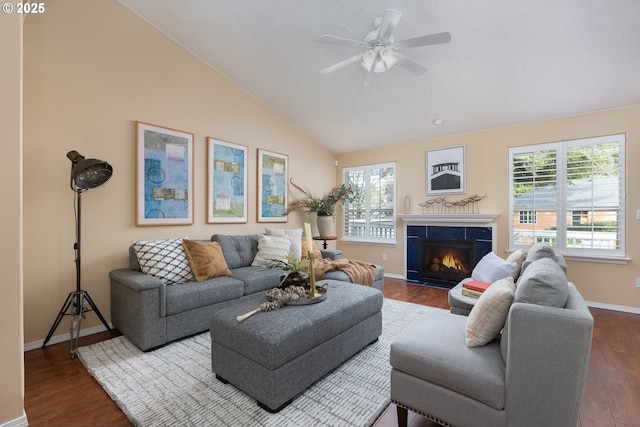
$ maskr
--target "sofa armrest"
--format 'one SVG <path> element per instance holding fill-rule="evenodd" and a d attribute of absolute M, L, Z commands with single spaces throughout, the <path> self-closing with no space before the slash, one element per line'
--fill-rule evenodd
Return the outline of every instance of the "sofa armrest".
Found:
<path fill-rule="evenodd" d="M 135 291 L 142 291 L 157 288 L 164 288 L 165 285 L 163 281 L 156 277 L 137 271 L 123 268 L 123 269 L 112 270 L 109 274 L 112 279 L 117 281 L 123 285 Z"/>
<path fill-rule="evenodd" d="M 559 308 L 520 303 L 513 303 L 507 319 L 506 330 L 507 338 L 506 387 L 508 391 L 505 405 L 511 424 L 521 426 L 562 425 L 576 425 L 588 367 L 593 330 L 593 318 L 577 290 L 570 287 L 570 296 L 566 308 Z"/>
<path fill-rule="evenodd" d="M 328 259 L 336 260 L 342 258 L 342 252 L 341 250 L 333 249 L 320 249 L 323 258 L 330 258 Z"/>

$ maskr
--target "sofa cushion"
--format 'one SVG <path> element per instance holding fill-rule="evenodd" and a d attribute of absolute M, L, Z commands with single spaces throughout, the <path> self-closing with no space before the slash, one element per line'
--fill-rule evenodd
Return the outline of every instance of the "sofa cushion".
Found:
<path fill-rule="evenodd" d="M 509 276 L 513 276 L 516 272 L 516 263 L 512 262 L 508 262 L 492 252 L 490 252 L 483 257 L 473 269 L 471 276 L 474 280 L 482 282 L 491 283 Z"/>
<path fill-rule="evenodd" d="M 175 238 L 175 239 L 144 241 L 136 241 L 132 243 L 142 272 L 160 278 L 165 284 L 182 283 L 194 280 L 194 278 L 182 245 L 182 238 Z"/>
<path fill-rule="evenodd" d="M 236 268 L 250 266 L 254 259 L 257 253 L 258 239 L 258 235 L 228 235 L 216 234 L 211 237 L 211 240 L 219 243 L 228 266 L 232 270 Z"/>
<path fill-rule="evenodd" d="M 484 403 L 497 410 L 503 410 L 505 403 L 505 365 L 500 354 L 500 349 L 497 339 L 484 346 L 470 348 L 466 346 L 464 330 L 467 319 L 465 316 L 455 315 L 443 310 L 432 310 L 419 318 L 400 334 L 391 344 L 390 357 L 390 364 L 395 369 Z"/>
<path fill-rule="evenodd" d="M 240 298 L 243 294 L 243 283 L 239 280 L 231 277 L 222 276 L 205 280 L 201 282 L 192 282 L 185 286 L 169 286 L 166 290 L 166 309 L 167 317 L 190 310 Z"/>
<path fill-rule="evenodd" d="M 467 347 L 475 347 L 485 345 L 497 337 L 504 326 L 508 312 L 514 297 L 515 285 L 512 277 L 509 277 L 499 280 L 490 285 L 482 294 L 471 310 L 467 319 L 465 331 L 465 339 Z"/>
<path fill-rule="evenodd" d="M 263 266 L 267 267 L 271 265 L 274 260 L 283 260 L 289 253 L 291 245 L 291 241 L 288 237 L 284 237 L 263 235 L 258 235 L 258 251 L 251 265 L 254 266 Z"/>
<path fill-rule="evenodd" d="M 514 282 L 518 278 L 522 271 L 522 266 L 527 257 L 526 253 L 519 249 L 509 254 L 505 261 L 511 263 L 516 263 L 516 270 L 512 276 L 514 278 Z"/>
<path fill-rule="evenodd" d="M 248 267 L 243 267 L 232 270 L 234 278 L 238 279 L 244 283 L 244 294 L 247 295 L 274 288 L 279 286 L 281 281 L 280 276 L 285 272 L 278 268 L 271 268 L 250 266 Z"/>
<path fill-rule="evenodd" d="M 566 276 L 563 270 L 557 263 L 554 258 L 541 258 L 531 263 L 524 271 L 517 282 L 514 301 L 556 307 L 564 307 L 568 296 L 568 284 Z"/>
<path fill-rule="evenodd" d="M 191 269 L 196 281 L 200 282 L 207 279 L 222 276 L 231 276 L 232 274 L 227 265 L 220 246 L 218 242 L 207 242 L 195 241 L 187 239 L 183 239 L 183 247 Z"/>
<path fill-rule="evenodd" d="M 564 263 L 564 258 L 557 256 L 554 249 L 550 246 L 543 243 L 536 243 L 528 250 L 526 258 L 522 265 L 521 274 L 526 270 L 528 266 L 535 261 L 543 258 L 547 258 L 555 260 L 559 263 L 565 272 L 566 274 L 566 263 Z"/>
<path fill-rule="evenodd" d="M 288 237 L 291 243 L 290 249 L 289 251 L 292 257 L 297 260 L 301 259 L 302 255 L 302 248 L 301 239 L 303 231 L 301 228 L 291 229 L 282 229 L 269 227 L 265 227 L 265 234 L 271 236 Z"/>

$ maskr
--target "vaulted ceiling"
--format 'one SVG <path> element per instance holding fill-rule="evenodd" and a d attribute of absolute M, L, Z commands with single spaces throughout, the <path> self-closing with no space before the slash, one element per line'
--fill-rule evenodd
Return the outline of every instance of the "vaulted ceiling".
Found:
<path fill-rule="evenodd" d="M 335 153 L 351 152 L 376 147 L 640 104 L 640 0 L 433 0 L 429 1 L 405 0 L 119 0 L 126 6 Z M 396 9 L 403 14 L 394 32 L 395 40 L 448 31 L 452 39 L 450 43 L 403 50 L 403 54 L 429 69 L 424 75 L 416 75 L 406 68 L 397 65 L 382 73 L 375 73 L 368 86 L 364 85 L 366 71 L 356 62 L 329 74 L 321 74 L 320 70 L 360 53 L 360 48 L 319 43 L 318 39 L 324 33 L 361 41 L 373 28 L 373 19 L 382 15 L 386 9 Z M 443 125 L 434 125 L 436 119 L 445 120 Z"/>

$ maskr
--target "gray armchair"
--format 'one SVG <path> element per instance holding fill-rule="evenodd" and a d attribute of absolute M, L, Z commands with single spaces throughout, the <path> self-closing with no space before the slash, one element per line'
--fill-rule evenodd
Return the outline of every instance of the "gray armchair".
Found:
<path fill-rule="evenodd" d="M 398 426 L 406 426 L 408 409 L 446 426 L 508 427 L 576 427 L 589 361 L 593 328 L 593 319 L 582 297 L 573 284 L 569 284 L 569 294 L 564 309 L 518 302 L 511 304 L 501 340 L 495 340 L 484 346 L 470 348 L 465 345 L 465 329 L 467 317 L 440 311 L 426 314 L 398 337 L 391 345 L 390 360 L 392 366 L 391 379 L 391 399 L 398 407 Z"/>

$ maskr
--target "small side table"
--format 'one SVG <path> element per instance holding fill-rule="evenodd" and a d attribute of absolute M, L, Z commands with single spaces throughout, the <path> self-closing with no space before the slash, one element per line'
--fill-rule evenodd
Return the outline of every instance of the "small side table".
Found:
<path fill-rule="evenodd" d="M 322 240 L 323 242 L 323 249 L 327 249 L 327 241 L 337 240 L 337 236 L 325 236 L 327 237 L 319 236 L 315 236 L 314 235 L 313 240 L 318 240 L 318 241 Z"/>

